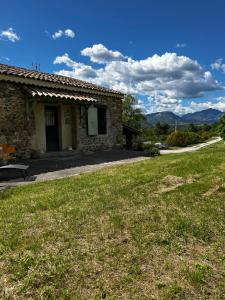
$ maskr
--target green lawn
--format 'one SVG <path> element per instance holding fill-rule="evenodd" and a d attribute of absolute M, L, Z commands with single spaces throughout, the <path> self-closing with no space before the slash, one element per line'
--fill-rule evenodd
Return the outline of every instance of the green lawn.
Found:
<path fill-rule="evenodd" d="M 199 152 L 164 156 L 137 163 L 107 168 L 97 172 L 55 181 L 51 181 L 8 190 L 0 194 L 0 298 L 5 299 L 192 299 L 225 299 L 225 149 L 221 142 L 217 149 L 210 147 Z"/>

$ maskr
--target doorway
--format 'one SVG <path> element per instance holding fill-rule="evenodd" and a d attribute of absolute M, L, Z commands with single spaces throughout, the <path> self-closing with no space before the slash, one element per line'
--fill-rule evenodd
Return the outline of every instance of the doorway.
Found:
<path fill-rule="evenodd" d="M 46 139 L 46 148 L 48 152 L 55 151 L 59 151 L 59 108 L 55 106 L 46 106 L 45 109 L 45 119 Z"/>

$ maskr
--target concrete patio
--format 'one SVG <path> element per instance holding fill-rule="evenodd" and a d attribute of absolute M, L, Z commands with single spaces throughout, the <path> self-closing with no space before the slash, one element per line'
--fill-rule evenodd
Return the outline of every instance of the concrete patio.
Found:
<path fill-rule="evenodd" d="M 62 178 L 70 176 L 73 176 L 88 172 L 91 172 L 112 165 L 130 163 L 148 159 L 149 157 L 142 152 L 138 151 L 118 150 L 114 150 L 110 151 L 98 152 L 87 154 L 78 154 L 68 153 L 68 155 L 61 155 L 50 157 L 37 159 L 25 160 L 19 162 L 30 166 L 29 171 L 29 177 L 24 181 L 21 177 L 20 173 L 15 170 L 5 170 L 0 172 L 0 188 L 9 187 L 37 182 Z"/>

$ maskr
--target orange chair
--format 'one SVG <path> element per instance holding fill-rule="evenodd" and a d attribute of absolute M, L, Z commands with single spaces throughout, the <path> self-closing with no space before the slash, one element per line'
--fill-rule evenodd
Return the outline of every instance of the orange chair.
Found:
<path fill-rule="evenodd" d="M 1 159 L 5 161 L 11 160 L 15 160 L 16 147 L 12 145 L 6 144 L 0 144 L 0 159 Z"/>

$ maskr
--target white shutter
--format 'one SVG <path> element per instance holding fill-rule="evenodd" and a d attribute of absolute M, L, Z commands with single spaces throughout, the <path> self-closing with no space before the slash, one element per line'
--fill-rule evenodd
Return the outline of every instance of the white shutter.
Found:
<path fill-rule="evenodd" d="M 97 135 L 98 133 L 98 127 L 97 112 L 97 108 L 92 106 L 91 105 L 88 109 L 88 135 Z"/>

